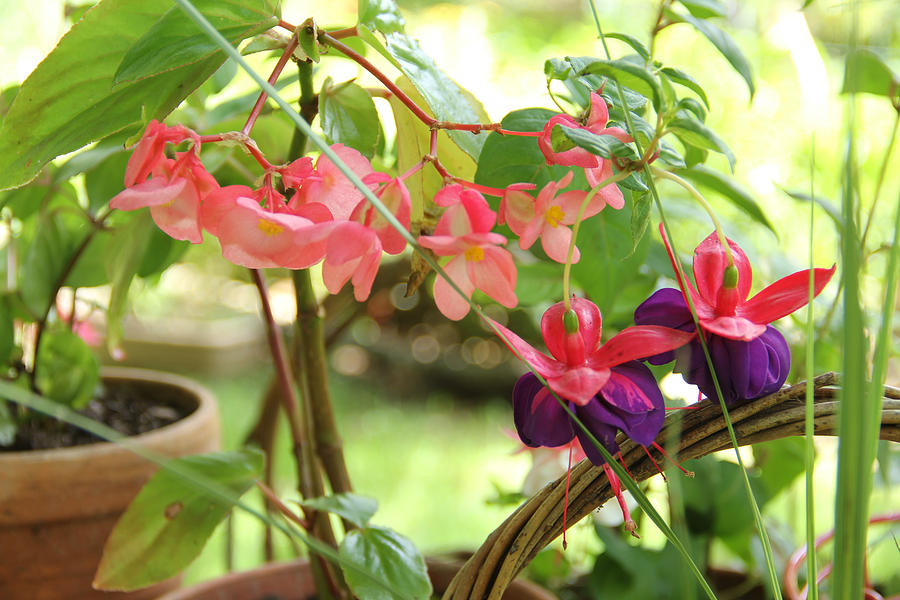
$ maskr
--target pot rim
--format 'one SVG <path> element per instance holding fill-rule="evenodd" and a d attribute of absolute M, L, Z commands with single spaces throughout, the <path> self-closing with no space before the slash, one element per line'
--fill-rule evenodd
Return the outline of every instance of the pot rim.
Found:
<path fill-rule="evenodd" d="M 180 388 L 185 391 L 194 399 L 195 407 L 188 415 L 170 424 L 133 436 L 123 436 L 119 441 L 108 441 L 58 448 L 9 452 L 0 452 L 0 462 L 42 462 L 50 460 L 89 460 L 94 457 L 108 453 L 114 446 L 128 452 L 127 446 L 133 444 L 141 446 L 156 442 L 160 442 L 166 438 L 179 435 L 183 429 L 192 428 L 195 422 L 217 419 L 218 410 L 214 394 L 206 387 L 188 377 L 168 372 L 142 368 L 119 366 L 102 366 L 100 372 L 102 380 L 133 380 Z"/>

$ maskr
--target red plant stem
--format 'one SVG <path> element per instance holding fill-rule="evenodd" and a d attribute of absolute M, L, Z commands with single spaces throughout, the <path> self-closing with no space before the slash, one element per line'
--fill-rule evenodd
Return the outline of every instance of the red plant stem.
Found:
<path fill-rule="evenodd" d="M 343 39 L 349 37 L 354 37 L 358 35 L 358 31 L 356 27 L 354 27 L 332 30 L 326 33 L 335 39 Z"/>
<path fill-rule="evenodd" d="M 311 524 L 306 520 L 302 518 L 281 502 L 277 495 L 272 489 L 262 482 L 257 480 L 256 485 L 271 504 L 278 509 L 281 514 L 308 532 L 312 529 Z"/>
<path fill-rule="evenodd" d="M 290 31 L 292 33 L 296 31 L 297 27 L 297 26 L 283 20 L 279 20 L 278 24 L 277 25 L 285 29 Z"/>
<path fill-rule="evenodd" d="M 201 143 L 212 143 L 226 141 L 238 141 L 254 159 L 267 171 L 274 169 L 274 165 L 267 160 L 249 136 L 243 132 L 232 132 L 225 134 L 218 134 L 199 137 Z"/>
<path fill-rule="evenodd" d="M 267 81 L 271 85 L 273 85 L 283 70 L 294 51 L 297 47 L 299 42 L 297 36 L 293 35 L 285 48 L 283 53 Z M 251 111 L 251 112 L 245 124 L 241 130 L 241 133 L 248 135 L 256 121 L 268 96 L 266 92 L 262 91 Z"/>

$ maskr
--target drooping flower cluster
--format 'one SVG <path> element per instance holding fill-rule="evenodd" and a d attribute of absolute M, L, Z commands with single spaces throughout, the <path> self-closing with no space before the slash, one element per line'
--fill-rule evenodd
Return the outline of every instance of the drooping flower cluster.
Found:
<path fill-rule="evenodd" d="M 693 337 L 693 333 L 659 326 L 638 326 L 625 329 L 604 344 L 600 344 L 601 316 L 596 305 L 585 299 L 572 297 L 569 311 L 561 301 L 545 311 L 541 321 L 542 337 L 552 357 L 541 353 L 514 333 L 496 322 L 491 323 L 510 348 L 544 378 L 549 389 L 543 385 L 533 373 L 527 373 L 518 380 L 513 393 L 514 421 L 521 440 L 530 447 L 556 447 L 569 444 L 576 436 L 593 464 L 602 465 L 605 460 L 585 431 L 580 428 L 552 394 L 556 394 L 610 453 L 618 452 L 615 437 L 620 430 L 640 444 L 650 444 L 659 432 L 664 419 L 664 402 L 654 377 L 639 359 L 683 346 Z"/>
<path fill-rule="evenodd" d="M 110 207 L 127 210 L 149 207 L 156 223 L 173 238 L 199 243 L 204 230 L 219 239 L 224 259 L 249 268 L 283 267 L 293 269 L 307 268 L 323 260 L 323 277 L 327 289 L 334 294 L 351 280 L 357 300 L 365 300 L 369 294 L 383 253 L 400 254 L 407 244 L 402 236 L 377 214 L 365 198 L 325 155 L 313 165 L 311 159 L 305 157 L 283 167 L 274 167 L 266 173 L 262 187 L 255 189 L 242 185 L 219 186 L 199 160 L 200 138 L 195 132 L 181 126 L 169 127 L 152 121 L 128 162 L 125 180 L 126 189 L 111 200 Z M 410 210 L 409 193 L 402 182 L 383 173 L 374 172 L 368 160 L 354 149 L 336 143 L 332 149 L 374 192 L 405 227 L 409 228 Z M 185 141 L 192 143 L 187 151 L 175 153 L 176 159 L 167 159 L 164 153 L 167 143 L 177 144 Z M 289 201 L 273 187 L 272 175 L 280 175 L 286 188 L 294 191 Z"/>
<path fill-rule="evenodd" d="M 635 322 L 642 325 L 660 325 L 686 331 L 696 330 L 686 299 L 688 294 L 695 310 L 725 402 L 729 404 L 743 400 L 758 398 L 777 391 L 785 382 L 791 366 L 790 353 L 785 339 L 770 323 L 807 305 L 810 270 L 796 272 L 775 282 L 748 299 L 752 281 L 752 270 L 745 254 L 737 244 L 727 239 L 733 259 L 732 275 L 728 275 L 728 254 L 714 231 L 695 249 L 693 262 L 694 286 L 682 273 L 667 241 L 663 237 L 682 290 L 669 288 L 658 290 L 637 308 L 634 315 Z M 715 383 L 699 340 L 694 340 L 684 348 L 656 355 L 648 360 L 653 364 L 664 364 L 675 359 L 675 369 L 690 383 L 697 385 L 703 394 L 713 399 L 717 398 Z M 814 296 L 820 293 L 835 271 L 834 266 L 830 269 L 813 269 Z"/>

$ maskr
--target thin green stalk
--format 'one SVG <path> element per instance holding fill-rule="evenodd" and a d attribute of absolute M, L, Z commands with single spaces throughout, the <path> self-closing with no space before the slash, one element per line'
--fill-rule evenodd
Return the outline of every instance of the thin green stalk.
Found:
<path fill-rule="evenodd" d="M 696 311 L 690 295 L 686 294 L 686 300 L 698 334 L 698 338 L 710 371 L 737 460 L 742 472 L 745 490 L 751 506 L 755 522 L 762 544 L 767 566 L 771 589 L 776 600 L 781 600 L 781 591 L 770 542 L 755 496 L 750 485 L 749 478 L 741 456 L 732 424 L 706 342 L 702 333 Z M 671 241 L 672 237 L 665 216 L 661 201 L 653 183 L 649 165 L 645 165 L 645 171 L 650 181 L 649 185 L 659 212 L 663 226 Z M 607 57 L 612 58 L 605 40 L 593 0 L 589 0 L 596 26 Z M 616 85 L 620 100 L 623 106 L 627 106 L 622 85 L 616 80 Z M 626 121 L 630 131 L 634 131 L 632 119 L 628 110 L 624 110 Z M 673 253 L 677 259 L 677 253 L 673 244 Z M 723 244 L 724 248 L 729 249 L 728 244 Z M 639 143 L 635 143 L 640 151 Z"/>
<path fill-rule="evenodd" d="M 570 284 L 571 270 L 576 244 L 577 237 L 583 217 L 587 207 L 599 191 L 605 187 L 627 178 L 631 173 L 627 171 L 620 171 L 620 172 L 602 181 L 597 185 L 593 187 L 585 197 L 580 206 L 573 227 L 563 273 L 563 293 L 564 303 L 567 310 L 571 308 L 570 303 Z"/>
<path fill-rule="evenodd" d="M 814 469 L 815 465 L 814 424 L 814 385 L 811 376 L 815 369 L 814 356 L 815 332 L 814 313 L 815 281 L 813 268 L 814 262 L 814 209 L 815 203 L 810 201 L 809 235 L 809 270 L 806 336 L 806 369 L 805 456 L 805 476 L 807 571 L 808 600 L 818 600 L 817 567 L 817 560 L 815 548 L 815 518 Z M 814 198 L 815 136 L 813 134 L 811 142 L 810 179 L 810 198 Z"/>
<path fill-rule="evenodd" d="M 880 194 L 886 174 L 889 161 L 897 135 L 900 124 L 900 110 L 898 110 L 897 115 L 894 121 L 888 144 L 878 175 L 871 205 L 860 243 L 862 249 L 865 251 L 867 238 L 875 213 Z"/>

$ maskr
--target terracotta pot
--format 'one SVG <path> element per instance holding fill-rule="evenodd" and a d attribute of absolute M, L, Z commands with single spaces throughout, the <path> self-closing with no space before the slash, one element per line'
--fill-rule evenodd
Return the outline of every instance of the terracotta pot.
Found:
<path fill-rule="evenodd" d="M 101 592 L 91 589 L 91 583 L 105 542 L 117 519 L 157 467 L 133 453 L 110 442 L 61 449 L 0 453 L 0 597 L 4 600 L 44 600 L 149 599 L 177 586 L 177 579 L 130 594 Z M 131 368 L 106 368 L 102 374 L 107 383 L 129 380 L 166 392 L 171 400 L 193 412 L 178 422 L 130 439 L 152 452 L 171 457 L 214 451 L 220 447 L 218 410 L 213 396 L 209 391 L 188 379 L 164 373 Z"/>
<path fill-rule="evenodd" d="M 311 600 L 316 596 L 311 572 L 307 561 L 294 561 L 268 564 L 250 571 L 231 573 L 220 578 L 200 583 L 188 588 L 172 591 L 162 596 L 157 600 L 264 600 L 274 598 L 278 600 Z M 461 562 L 438 559 L 427 559 L 428 569 L 436 594 L 442 593 L 461 566 Z M 523 580 L 518 580 L 509 585 L 501 600 L 557 600 L 554 595 L 534 584 Z"/>

